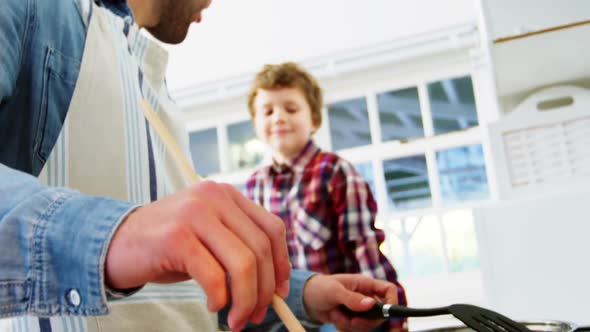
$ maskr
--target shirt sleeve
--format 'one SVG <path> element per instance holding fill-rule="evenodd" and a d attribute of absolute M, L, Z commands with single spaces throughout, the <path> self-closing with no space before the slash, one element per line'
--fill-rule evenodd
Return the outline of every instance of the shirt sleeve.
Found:
<path fill-rule="evenodd" d="M 22 58 L 23 46 L 25 42 L 26 30 L 30 25 L 26 24 L 29 17 L 30 13 L 27 9 L 28 5 L 28 1 L 22 0 L 8 0 L 2 2 L 2 10 L 0 10 L 0 107 L 14 92 L 16 83 Z"/>
<path fill-rule="evenodd" d="M 0 253 L 0 317 L 29 314 L 42 315 L 98 315 L 108 313 L 104 280 L 104 264 L 109 243 L 115 230 L 128 213 L 135 208 L 133 204 L 110 199 L 85 195 L 65 188 L 49 188 L 40 184 L 36 178 L 0 164 Z"/>
<path fill-rule="evenodd" d="M 338 216 L 338 228 L 340 244 L 351 261 L 356 262 L 358 268 L 361 273 L 380 279 L 395 282 L 397 278 L 395 271 L 387 259 L 379 249 L 384 240 L 384 232 L 374 227 L 377 210 L 377 205 L 372 195 L 368 184 L 349 162 L 341 161 L 335 170 L 330 182 L 329 190 Z"/>
<path fill-rule="evenodd" d="M 315 273 L 310 271 L 294 269 L 291 271 L 290 282 L 290 291 L 288 297 L 284 299 L 286 303 L 295 316 L 300 320 L 309 324 L 314 324 L 305 309 L 303 295 L 303 289 L 306 283 Z M 248 331 L 273 330 L 273 327 L 282 324 L 280 319 L 272 307 L 270 307 L 262 323 L 258 326 L 250 323 L 245 330 Z M 218 313 L 219 324 L 223 327 L 227 327 L 227 319 L 231 305 L 231 303 Z"/>
<path fill-rule="evenodd" d="M 243 191 L 244 196 L 262 206 L 262 202 L 261 195 L 262 187 L 259 183 L 258 176 L 260 170 L 256 170 L 250 175 L 245 183 Z"/>

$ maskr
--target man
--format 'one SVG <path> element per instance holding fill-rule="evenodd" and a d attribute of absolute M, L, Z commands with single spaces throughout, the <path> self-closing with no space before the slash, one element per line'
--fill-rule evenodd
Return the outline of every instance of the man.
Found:
<path fill-rule="evenodd" d="M 138 312 L 148 312 L 144 302 L 140 310 L 128 310 L 148 287 L 128 297 L 149 282 L 168 283 L 194 279 L 207 295 L 207 309 L 215 313 L 232 300 L 227 319 L 230 329 L 239 330 L 248 322 L 261 323 L 275 292 L 284 297 L 301 319 L 330 320 L 344 327 L 363 328 L 371 322 L 343 317 L 336 307 L 342 302 L 354 310 L 367 310 L 374 302 L 354 291 L 387 298 L 395 286 L 381 284 L 356 276 L 329 277 L 315 276 L 303 271 L 290 272 L 284 229 L 281 222 L 227 185 L 210 182 L 189 186 L 172 164 L 162 145 L 141 114 L 140 101 L 145 99 L 157 111 L 181 143 L 186 147 L 186 135 L 175 117 L 175 107 L 168 98 L 164 78 L 166 56 L 164 51 L 138 31 L 141 26 L 163 42 L 178 43 L 185 39 L 189 24 L 201 21 L 202 11 L 209 6 L 210 0 L 101 0 L 94 2 L 87 0 L 4 0 L 0 12 L 0 246 L 0 317 L 19 315 L 62 316 L 68 315 L 95 316 L 111 312 L 111 320 L 88 320 L 82 324 L 88 329 L 119 329 L 122 319 Z M 145 324 L 129 328 L 158 330 L 157 317 L 131 316 L 125 324 Z M 56 329 L 56 321 L 40 318 L 39 329 Z M 333 289 L 329 296 L 310 301 L 315 290 Z M 195 323 L 205 327 L 199 330 L 217 329 L 205 319 Z M 107 305 L 107 297 L 124 299 Z M 42 185 L 36 178 L 39 174 L 49 186 Z M 161 313 L 170 307 L 157 307 L 156 313 Z"/>

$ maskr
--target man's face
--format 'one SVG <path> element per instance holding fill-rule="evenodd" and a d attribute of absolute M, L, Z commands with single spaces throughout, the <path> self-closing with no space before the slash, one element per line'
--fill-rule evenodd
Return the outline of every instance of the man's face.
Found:
<path fill-rule="evenodd" d="M 150 33 L 162 42 L 173 44 L 177 44 L 183 41 L 187 34 L 189 26 L 193 22 L 200 22 L 202 13 L 210 4 L 212 0 L 161 0 L 156 1 L 160 18 L 157 24 L 147 28 Z"/>

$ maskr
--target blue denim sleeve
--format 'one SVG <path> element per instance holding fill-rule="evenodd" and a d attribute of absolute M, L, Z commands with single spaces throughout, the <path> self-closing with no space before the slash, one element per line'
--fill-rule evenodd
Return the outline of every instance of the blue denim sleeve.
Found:
<path fill-rule="evenodd" d="M 303 289 L 307 280 L 311 277 L 317 273 L 305 270 L 293 269 L 291 273 L 290 280 L 290 291 L 288 296 L 285 301 L 291 310 L 297 318 L 304 320 L 311 320 L 307 313 L 304 306 L 303 297 Z M 267 316 L 272 319 L 278 319 L 274 310 L 270 310 Z"/>
<path fill-rule="evenodd" d="M 45 315 L 71 314 L 76 315 L 98 315 L 107 313 L 106 295 L 104 281 L 104 263 L 108 246 L 115 229 L 124 218 L 135 206 L 131 203 L 84 195 L 65 188 L 49 188 L 42 185 L 33 177 L 0 164 L 0 317 L 28 314 Z"/>
<path fill-rule="evenodd" d="M 13 94 L 22 58 L 23 42 L 24 44 L 27 24 L 25 24 L 28 18 L 29 13 L 27 9 L 28 1 L 20 0 L 8 0 L 2 2 L 2 10 L 0 10 L 0 105 L 9 97 Z"/>

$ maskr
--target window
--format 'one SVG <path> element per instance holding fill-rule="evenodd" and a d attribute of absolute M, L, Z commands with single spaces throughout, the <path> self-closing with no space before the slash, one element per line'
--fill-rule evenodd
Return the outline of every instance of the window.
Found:
<path fill-rule="evenodd" d="M 382 141 L 409 139 L 413 138 L 424 137 L 423 124 L 417 87 L 380 93 L 377 96 L 379 119 L 381 130 Z"/>
<path fill-rule="evenodd" d="M 251 120 L 239 122 L 228 125 L 227 130 L 229 146 L 230 162 L 230 166 L 231 170 L 236 170 L 255 167 L 263 158 L 265 150 L 264 144 L 259 140 L 257 139 Z"/>
<path fill-rule="evenodd" d="M 479 125 L 472 83 L 470 75 L 433 81 L 417 82 L 409 87 L 378 91 L 361 98 L 352 98 L 330 103 L 328 109 L 329 132 L 333 149 L 352 162 L 369 183 L 379 206 L 378 225 L 384 229 L 387 237 L 382 250 L 392 261 L 402 277 L 423 276 L 467 271 L 479 268 L 473 221 L 470 208 L 463 205 L 490 197 L 483 150 L 478 132 L 466 130 Z M 380 137 L 373 137 L 370 128 L 379 130 Z"/>
<path fill-rule="evenodd" d="M 454 210 L 444 214 L 441 219 L 447 246 L 446 251 L 449 264 L 449 270 L 452 272 L 457 272 L 473 270 L 480 267 L 478 256 L 477 243 L 474 233 L 475 234 L 473 215 L 470 210 L 461 209 L 459 210 Z"/>
<path fill-rule="evenodd" d="M 426 276 L 444 273 L 459 272 L 467 272 L 480 268 L 473 220 L 473 215 L 469 209 L 454 209 L 440 214 L 429 214 L 409 217 L 401 219 L 389 220 L 387 230 L 387 238 L 383 245 L 382 250 L 393 263 L 401 278 L 416 276 Z"/>
<path fill-rule="evenodd" d="M 459 202 L 487 198 L 489 194 L 486 174 L 485 163 L 481 145 L 472 145 L 444 150 L 436 152 L 436 157 L 439 173 L 440 184 L 442 197 L 445 202 Z"/>
<path fill-rule="evenodd" d="M 369 185 L 372 194 L 375 198 L 376 192 L 372 164 L 369 162 L 365 162 L 367 163 L 363 163 L 354 165 L 356 170 L 357 170 Z"/>
<path fill-rule="evenodd" d="M 350 98 L 329 103 L 327 117 L 332 150 L 348 152 L 353 156 L 342 155 L 357 165 L 376 163 L 383 164 L 375 176 L 383 178 L 384 186 L 372 185 L 373 190 L 383 190 L 386 201 L 379 203 L 391 213 L 442 206 L 484 199 L 489 196 L 485 163 L 481 144 L 457 146 L 457 132 L 472 141 L 481 141 L 481 137 L 474 139 L 474 134 L 464 131 L 479 124 L 471 76 L 460 76 L 456 78 L 444 78 L 436 81 L 420 82 L 405 88 L 376 91 L 372 96 L 369 92 L 366 97 Z M 455 137 L 452 144 L 442 135 L 455 132 Z M 381 140 L 372 137 L 370 128 L 379 130 Z M 407 151 L 401 156 L 397 149 Z M 391 144 L 397 142 L 402 145 Z"/>
<path fill-rule="evenodd" d="M 390 209 L 400 210 L 404 210 L 416 208 L 422 208 L 431 206 L 431 194 L 427 169 L 426 160 L 424 156 L 415 156 L 398 159 L 383 161 L 383 169 L 389 204 Z"/>
<path fill-rule="evenodd" d="M 220 167 L 218 149 L 217 130 L 214 128 L 193 132 L 189 134 L 190 141 L 190 148 L 194 167 L 199 174 L 205 176 L 220 172 Z"/>
<path fill-rule="evenodd" d="M 328 107 L 328 117 L 333 145 L 333 150 L 338 150 L 371 144 L 371 136 L 368 118 L 366 98 L 356 98 L 329 104 Z"/>
<path fill-rule="evenodd" d="M 478 125 L 478 120 L 475 106 L 475 102 L 471 78 L 470 76 L 453 79 L 447 79 L 428 84 L 428 92 L 435 134 L 441 134 L 464 129 Z"/>

